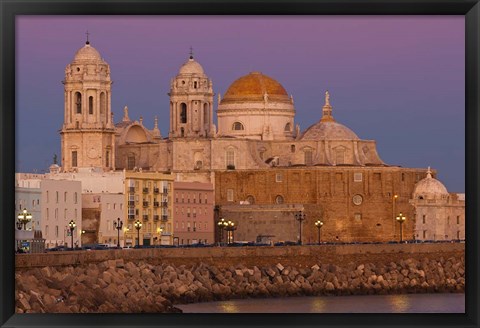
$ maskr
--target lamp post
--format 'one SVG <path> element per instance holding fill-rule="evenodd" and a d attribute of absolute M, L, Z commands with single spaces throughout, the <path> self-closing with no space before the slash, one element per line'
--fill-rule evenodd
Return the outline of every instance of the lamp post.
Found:
<path fill-rule="evenodd" d="M 406 217 L 400 212 L 398 216 L 396 218 L 397 222 L 399 222 L 400 226 L 400 242 L 404 241 L 403 240 L 403 230 L 402 226 L 406 219 Z"/>
<path fill-rule="evenodd" d="M 234 232 L 237 228 L 235 225 L 235 223 L 229 220 L 225 225 L 225 229 L 227 230 L 227 244 L 233 243 L 234 241 Z"/>
<path fill-rule="evenodd" d="M 71 236 L 71 246 L 72 250 L 74 249 L 73 240 L 73 233 L 75 229 L 76 225 L 75 221 L 71 220 L 68 225 L 69 225 L 70 232 Z"/>
<path fill-rule="evenodd" d="M 22 225 L 23 225 L 23 229 L 26 230 L 26 224 L 30 222 L 32 220 L 32 216 L 31 213 L 28 212 L 26 208 L 24 208 L 22 212 L 17 216 L 18 219 L 17 224 L 17 228 Z M 21 228 L 18 229 L 21 230 Z"/>
<path fill-rule="evenodd" d="M 298 222 L 299 220 L 299 239 L 298 244 L 301 245 L 302 245 L 302 223 L 306 218 L 306 214 L 303 213 L 303 211 L 298 211 L 300 212 L 295 213 L 295 218 Z"/>
<path fill-rule="evenodd" d="M 320 220 L 317 220 L 315 223 L 316 228 L 317 226 L 318 232 L 318 243 L 320 246 L 320 241 L 321 229 L 324 223 Z"/>
<path fill-rule="evenodd" d="M 121 218 L 117 218 L 117 221 L 114 221 L 114 226 L 116 230 L 117 228 L 118 235 L 117 244 L 117 248 L 120 248 L 120 230 L 121 230 L 123 226 L 123 222 L 119 219 Z"/>
<path fill-rule="evenodd" d="M 219 245 L 220 244 L 221 244 L 223 237 L 223 230 L 225 227 L 227 223 L 224 218 L 220 218 L 222 219 L 219 221 L 218 220 L 217 226 L 219 227 L 220 231 Z"/>
<path fill-rule="evenodd" d="M 137 231 L 137 245 L 139 248 L 140 244 L 139 233 L 142 226 L 142 224 L 138 219 L 134 224 L 135 227 Z"/>
<path fill-rule="evenodd" d="M 163 229 L 162 227 L 158 227 L 157 230 L 157 234 L 158 234 L 160 235 L 158 245 L 161 245 L 161 241 Z"/>

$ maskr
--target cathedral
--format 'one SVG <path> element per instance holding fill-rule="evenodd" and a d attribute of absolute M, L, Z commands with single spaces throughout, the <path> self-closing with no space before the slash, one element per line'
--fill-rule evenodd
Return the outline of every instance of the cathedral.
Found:
<path fill-rule="evenodd" d="M 64 122 L 61 130 L 62 172 L 75 172 L 80 168 L 94 168 L 107 172 L 122 170 L 171 173 L 177 181 L 211 182 L 214 187 L 217 221 L 221 216 L 237 221 L 236 240 L 250 240 L 269 235 L 275 241 L 298 240 L 313 242 L 317 233 L 313 221 L 320 219 L 324 222 L 324 240 L 350 241 L 355 240 L 393 240 L 399 238 L 399 225 L 394 219 L 400 210 L 407 216 L 402 233 L 410 239 L 415 238 L 415 210 L 410 201 L 414 191 L 415 184 L 427 176 L 427 169 L 402 168 L 384 163 L 377 152 L 375 141 L 361 139 L 350 129 L 335 120 L 335 111 L 327 90 L 323 107 L 318 110 L 318 121 L 303 131 L 295 123 L 295 106 L 293 98 L 278 81 L 259 72 L 252 72 L 235 80 L 223 96 L 217 95 L 216 121 L 214 115 L 214 85 L 202 66 L 191 54 L 170 82 L 169 103 L 170 122 L 168 131 L 160 132 L 157 117 L 153 129 L 147 129 L 143 124 L 143 119 L 131 120 L 126 106 L 120 122 L 113 122 L 111 103 L 112 91 L 109 65 L 88 41 L 76 53 L 72 62 L 66 66 L 63 84 L 65 93 Z M 308 218 L 302 223 L 294 218 L 300 211 Z"/>

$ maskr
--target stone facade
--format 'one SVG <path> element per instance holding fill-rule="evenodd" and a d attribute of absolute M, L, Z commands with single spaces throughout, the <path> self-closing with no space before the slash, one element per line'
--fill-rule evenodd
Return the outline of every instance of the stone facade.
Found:
<path fill-rule="evenodd" d="M 326 167 L 304 168 L 277 168 L 266 170 L 250 170 L 242 171 L 236 170 L 216 172 L 216 205 L 220 206 L 220 216 L 235 221 L 238 227 L 235 239 L 240 240 L 256 240 L 257 236 L 273 230 L 273 241 L 297 241 L 299 236 L 299 223 L 294 219 L 294 214 L 302 209 L 308 218 L 303 223 L 302 243 L 317 243 L 317 232 L 314 222 L 318 219 L 324 222 L 321 233 L 323 241 L 387 241 L 399 239 L 400 229 L 395 217 L 398 212 L 404 213 L 407 219 L 403 227 L 404 239 L 412 239 L 414 223 L 414 209 L 409 201 L 416 182 L 425 176 L 425 169 L 408 169 L 397 167 L 338 167 L 334 169 Z"/>

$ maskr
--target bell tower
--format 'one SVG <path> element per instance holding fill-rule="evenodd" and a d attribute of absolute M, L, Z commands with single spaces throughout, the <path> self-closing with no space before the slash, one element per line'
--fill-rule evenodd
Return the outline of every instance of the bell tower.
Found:
<path fill-rule="evenodd" d="M 191 49 L 188 61 L 182 65 L 177 76 L 171 80 L 171 88 L 168 94 L 170 97 L 170 130 L 169 135 L 171 138 L 194 137 L 213 137 L 215 133 L 215 128 L 213 124 L 213 95 L 214 97 L 212 82 L 206 75 L 202 67 L 193 57 L 193 52 Z"/>
<path fill-rule="evenodd" d="M 62 82 L 64 86 L 64 122 L 61 130 L 62 168 L 64 172 L 70 172 L 83 167 L 92 167 L 110 170 L 115 168 L 114 127 L 111 109 L 111 83 L 109 65 L 102 59 L 100 53 L 89 44 L 87 31 L 87 40 L 84 46 L 77 51 L 72 62 L 66 66 L 65 77 Z"/>

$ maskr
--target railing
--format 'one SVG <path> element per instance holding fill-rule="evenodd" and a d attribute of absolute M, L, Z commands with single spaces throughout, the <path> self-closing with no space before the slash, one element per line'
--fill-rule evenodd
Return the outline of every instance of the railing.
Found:
<path fill-rule="evenodd" d="M 135 219 L 135 215 L 131 214 L 128 215 L 128 220 L 134 220 Z"/>
<path fill-rule="evenodd" d="M 135 188 L 133 187 L 129 187 L 129 191 L 130 193 L 134 193 L 135 192 Z"/>
<path fill-rule="evenodd" d="M 148 207 L 149 205 L 149 203 L 145 201 L 143 203 L 143 207 Z"/>
<path fill-rule="evenodd" d="M 168 202 L 166 201 L 162 201 L 162 207 L 167 207 L 168 206 Z"/>
<path fill-rule="evenodd" d="M 148 193 L 149 191 L 149 189 L 147 188 L 143 188 L 143 193 Z"/>
<path fill-rule="evenodd" d="M 154 201 L 154 207 L 159 207 L 160 203 L 156 201 Z"/>
<path fill-rule="evenodd" d="M 154 188 L 154 193 L 157 194 L 159 193 L 159 188 Z"/>
<path fill-rule="evenodd" d="M 159 215 L 153 215 L 153 217 L 154 221 L 158 221 L 159 219 Z"/>
<path fill-rule="evenodd" d="M 163 189 L 163 194 L 168 194 L 168 189 L 166 188 Z"/>
<path fill-rule="evenodd" d="M 128 201 L 128 206 L 134 206 L 135 205 L 135 201 Z"/>
<path fill-rule="evenodd" d="M 149 218 L 149 216 L 147 215 L 143 215 L 143 220 L 147 221 Z"/>
<path fill-rule="evenodd" d="M 162 221 L 165 221 L 163 222 L 168 221 L 168 216 L 166 215 L 162 215 Z"/>

